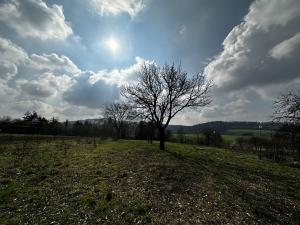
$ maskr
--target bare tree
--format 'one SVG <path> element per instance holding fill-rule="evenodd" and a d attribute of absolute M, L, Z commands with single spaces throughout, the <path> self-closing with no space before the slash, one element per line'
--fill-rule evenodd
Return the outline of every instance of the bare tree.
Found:
<path fill-rule="evenodd" d="M 282 128 L 288 128 L 290 132 L 291 136 L 291 142 L 293 149 L 296 149 L 298 154 L 297 157 L 300 158 L 300 151 L 299 153 L 300 145 L 300 139 L 299 135 L 300 131 L 300 94 L 290 92 L 286 94 L 281 94 L 278 98 L 274 103 L 274 106 L 273 121 L 278 122 L 282 122 L 285 124 Z"/>
<path fill-rule="evenodd" d="M 106 106 L 105 107 L 105 111 L 104 113 L 106 118 L 111 119 L 113 123 L 114 127 L 116 131 L 117 138 L 124 138 L 125 136 L 125 131 L 127 123 L 126 120 L 131 119 L 132 117 L 132 108 L 130 105 L 123 103 L 112 103 Z"/>
<path fill-rule="evenodd" d="M 171 120 L 171 119 L 181 111 L 187 108 L 198 109 L 207 105 L 211 102 L 211 100 L 208 93 L 212 85 L 211 82 L 206 80 L 205 76 L 200 73 L 190 78 L 186 72 L 182 70 L 181 66 L 175 67 L 175 65 L 167 65 L 160 67 L 154 64 L 143 64 L 140 71 L 140 76 L 137 84 L 130 84 L 122 87 L 122 95 L 127 98 L 132 105 L 145 117 L 150 119 L 159 130 L 160 144 L 160 149 L 165 150 L 165 131 Z"/>

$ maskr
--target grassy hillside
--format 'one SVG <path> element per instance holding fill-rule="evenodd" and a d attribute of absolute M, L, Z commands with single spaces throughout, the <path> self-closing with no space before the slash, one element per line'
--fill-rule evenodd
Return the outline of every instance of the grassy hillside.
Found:
<path fill-rule="evenodd" d="M 228 150 L 179 144 L 167 143 L 167 151 L 158 151 L 158 144 L 149 145 L 141 141 L 103 141 L 97 140 L 95 144 L 92 139 L 53 139 L 49 138 L 44 140 L 18 141 L 0 142 L 0 224 L 186 224 L 300 224 L 300 170 L 271 162 L 259 160 L 253 155 L 239 153 Z"/>

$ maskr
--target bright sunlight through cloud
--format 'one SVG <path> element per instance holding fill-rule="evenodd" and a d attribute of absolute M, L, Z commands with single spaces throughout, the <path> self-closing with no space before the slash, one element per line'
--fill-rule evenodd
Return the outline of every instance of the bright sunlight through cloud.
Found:
<path fill-rule="evenodd" d="M 118 52 L 120 48 L 120 46 L 118 42 L 115 38 L 111 37 L 105 41 L 106 47 L 114 54 Z"/>

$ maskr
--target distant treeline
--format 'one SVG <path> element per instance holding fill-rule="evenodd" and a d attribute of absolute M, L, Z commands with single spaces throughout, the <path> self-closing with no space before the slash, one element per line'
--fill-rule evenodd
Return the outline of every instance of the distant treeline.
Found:
<path fill-rule="evenodd" d="M 102 119 L 94 119 L 74 121 L 69 121 L 59 122 L 59 119 L 54 117 L 50 119 L 47 119 L 34 111 L 32 112 L 26 112 L 22 119 L 11 119 L 8 117 L 4 117 L 0 119 L 0 131 L 3 133 L 31 134 L 50 135 L 82 136 L 117 137 L 114 121 L 110 118 Z M 258 130 L 260 124 L 263 130 L 278 130 L 282 126 L 278 123 L 266 122 L 261 123 L 253 122 L 233 122 L 215 121 L 191 126 L 169 125 L 166 134 L 167 138 L 174 134 L 204 133 L 208 131 L 211 131 L 222 134 L 226 134 L 230 129 L 241 129 Z M 149 123 L 143 121 L 139 122 L 124 122 L 122 126 L 120 138 L 147 139 L 151 138 L 155 139 L 157 135 L 156 129 Z"/>
<path fill-rule="evenodd" d="M 91 123 L 87 121 L 83 122 L 81 121 L 71 122 L 67 120 L 63 122 L 59 122 L 58 118 L 53 117 L 49 120 L 42 116 L 37 114 L 38 113 L 34 111 L 25 113 L 22 119 L 10 119 L 9 117 L 5 117 L 0 120 L 0 128 L 2 133 L 23 134 L 32 134 L 49 135 L 82 136 L 96 136 L 103 135 L 108 136 L 113 135 L 111 126 L 109 122 L 101 124 L 101 126 Z"/>
<path fill-rule="evenodd" d="M 114 122 L 110 119 L 85 120 L 81 121 L 69 121 L 59 122 L 59 119 L 54 117 L 50 119 L 47 119 L 34 111 L 32 112 L 26 112 L 22 119 L 12 119 L 8 117 L 4 117 L 0 118 L 0 133 L 17 134 L 24 134 L 47 135 L 77 136 L 94 137 L 113 138 L 117 138 L 116 130 L 114 126 Z M 154 128 L 148 123 L 142 121 L 137 123 L 129 122 L 124 122 L 122 129 L 120 138 L 127 139 L 140 139 L 145 140 L 150 138 L 153 139 L 156 132 Z"/>
<path fill-rule="evenodd" d="M 228 132 L 229 130 L 234 129 L 241 129 L 258 130 L 260 125 L 261 126 L 263 130 L 277 130 L 281 125 L 280 123 L 268 122 L 254 122 L 234 121 L 230 122 L 220 121 L 212 121 L 214 122 L 209 122 L 195 125 L 191 126 L 171 125 L 168 128 L 168 130 L 175 131 L 181 130 L 182 132 L 187 133 L 192 133 L 203 132 L 207 130 L 213 130 L 217 132 L 219 132 L 223 134 Z"/>
<path fill-rule="evenodd" d="M 258 153 L 260 157 L 264 156 L 272 159 L 275 161 L 280 161 L 285 160 L 292 152 L 294 157 L 299 159 L 300 139 L 300 127 L 289 124 L 269 123 L 263 123 L 259 125 L 265 130 L 275 130 L 271 136 L 252 135 L 250 136 L 240 137 L 235 141 L 230 142 L 224 141 L 221 134 L 231 129 L 250 129 L 257 130 L 259 124 L 254 122 L 219 122 L 217 121 L 188 127 L 182 126 L 170 126 L 166 133 L 166 140 L 168 141 L 201 145 L 207 145 L 219 147 L 235 148 L 242 150 L 254 151 Z M 158 131 L 152 123 L 143 121 L 135 122 L 122 121 L 122 125 L 117 129 L 114 121 L 109 118 L 103 119 L 76 121 L 67 121 L 61 122 L 56 118 L 47 119 L 34 111 L 25 113 L 22 119 L 11 119 L 7 117 L 0 118 L 0 130 L 2 133 L 15 134 L 49 135 L 72 136 L 94 137 L 107 138 L 114 138 L 148 140 L 149 143 L 159 138 Z M 193 132 L 195 136 L 189 136 L 187 132 Z"/>

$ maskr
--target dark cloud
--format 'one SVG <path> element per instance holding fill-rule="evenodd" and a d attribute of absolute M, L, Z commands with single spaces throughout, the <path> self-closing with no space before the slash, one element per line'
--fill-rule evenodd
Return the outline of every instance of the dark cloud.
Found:
<path fill-rule="evenodd" d="M 27 37 L 31 37 L 43 40 L 64 40 L 73 33 L 72 29 L 65 19 L 62 6 L 57 5 L 55 4 L 49 7 L 47 5 L 44 1 L 40 0 L 9 0 L 5 3 L 0 4 L 0 19 L 3 23 L 16 31 L 20 36 Z"/>
<path fill-rule="evenodd" d="M 112 102 L 119 99 L 119 89 L 117 85 L 112 83 L 108 83 L 106 80 L 100 79 L 93 83 L 90 79 L 94 74 L 91 72 L 86 72 L 80 75 L 76 80 L 75 84 L 68 90 L 63 94 L 63 98 L 68 102 L 75 105 L 85 106 L 91 108 L 99 108 L 105 104 Z"/>
<path fill-rule="evenodd" d="M 28 94 L 34 96 L 38 98 L 43 98 L 52 96 L 55 92 L 55 90 L 46 86 L 46 88 L 44 85 L 34 82 L 30 82 L 32 83 L 26 83 L 21 86 L 22 90 L 26 92 Z"/>

